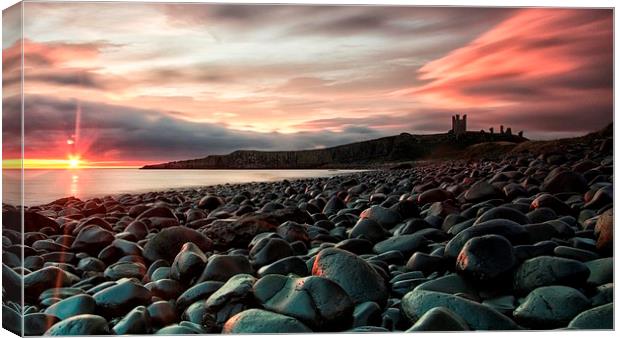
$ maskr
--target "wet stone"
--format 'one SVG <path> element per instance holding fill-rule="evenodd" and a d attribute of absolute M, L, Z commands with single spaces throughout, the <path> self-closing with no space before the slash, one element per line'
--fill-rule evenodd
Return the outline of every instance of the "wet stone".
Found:
<path fill-rule="evenodd" d="M 56 317 L 63 320 L 76 315 L 85 314 L 95 314 L 96 303 L 92 296 L 85 294 L 79 294 L 64 299 L 48 307 L 44 313 L 48 315 Z"/>
<path fill-rule="evenodd" d="M 346 292 L 336 283 L 326 278 L 314 276 L 299 278 L 293 278 L 280 275 L 269 275 L 258 280 L 254 286 L 254 295 L 265 309 L 299 319 L 307 325 L 316 329 L 327 331 L 337 331 L 349 327 L 354 304 Z"/>

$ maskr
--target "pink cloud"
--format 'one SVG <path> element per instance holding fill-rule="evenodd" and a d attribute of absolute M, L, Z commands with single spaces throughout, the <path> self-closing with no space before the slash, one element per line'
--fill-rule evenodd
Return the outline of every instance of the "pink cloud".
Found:
<path fill-rule="evenodd" d="M 517 12 L 512 16 L 463 47 L 459 48 L 440 58 L 427 63 L 418 72 L 419 78 L 427 83 L 409 91 L 420 101 L 444 108 L 457 109 L 497 108 L 506 112 L 520 110 L 534 102 L 541 106 L 549 106 L 558 111 L 565 107 L 572 111 L 577 97 L 594 95 L 601 101 L 593 102 L 596 107 L 604 106 L 611 107 L 611 97 L 607 93 L 612 91 L 612 41 L 613 27 L 612 12 L 608 10 L 550 9 L 525 9 Z M 608 116 L 611 121 L 611 111 L 607 111 Z"/>

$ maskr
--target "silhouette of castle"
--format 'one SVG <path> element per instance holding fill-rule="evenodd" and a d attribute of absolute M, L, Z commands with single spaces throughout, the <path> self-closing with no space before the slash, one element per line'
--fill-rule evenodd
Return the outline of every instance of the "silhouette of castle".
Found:
<path fill-rule="evenodd" d="M 467 133 L 467 114 L 464 114 L 462 120 L 459 114 L 455 114 L 457 115 L 452 116 L 452 128 L 450 131 L 457 139 L 461 136 Z M 512 136 L 512 131 L 510 127 L 509 127 L 504 130 L 504 125 L 500 125 L 500 131 L 499 135 L 503 135 Z M 494 133 L 494 128 L 490 126 L 489 131 L 492 136 Z M 523 131 L 519 131 L 518 136 L 523 138 Z M 480 133 L 486 133 L 485 130 L 480 130 Z"/>

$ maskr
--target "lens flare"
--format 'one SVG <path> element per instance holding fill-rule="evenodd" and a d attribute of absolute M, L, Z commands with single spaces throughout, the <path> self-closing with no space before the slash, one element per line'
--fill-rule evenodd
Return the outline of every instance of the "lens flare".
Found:
<path fill-rule="evenodd" d="M 81 160 L 79 156 L 69 156 L 68 161 L 68 167 L 71 168 L 79 168 L 81 163 Z"/>

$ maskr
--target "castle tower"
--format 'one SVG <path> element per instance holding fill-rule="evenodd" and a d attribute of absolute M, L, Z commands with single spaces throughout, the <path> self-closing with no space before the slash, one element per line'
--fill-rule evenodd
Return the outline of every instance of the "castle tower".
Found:
<path fill-rule="evenodd" d="M 459 114 L 455 114 L 457 115 L 452 116 L 452 127 L 451 131 L 457 138 L 461 135 L 465 134 L 467 127 L 466 128 L 467 115 L 465 114 L 462 119 L 461 119 Z"/>

